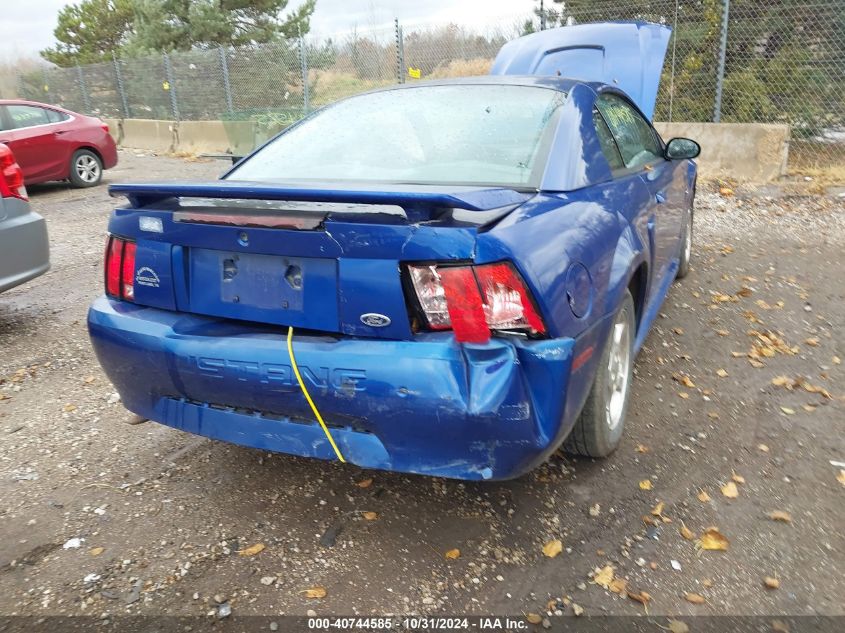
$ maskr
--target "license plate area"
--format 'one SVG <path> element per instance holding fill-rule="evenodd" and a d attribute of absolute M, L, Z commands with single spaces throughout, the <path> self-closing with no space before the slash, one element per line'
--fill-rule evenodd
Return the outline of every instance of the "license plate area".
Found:
<path fill-rule="evenodd" d="M 190 298 L 192 311 L 203 314 L 337 332 L 338 326 L 337 301 L 337 265 L 335 259 L 293 257 L 232 252 L 209 249 L 193 248 L 190 255 Z"/>

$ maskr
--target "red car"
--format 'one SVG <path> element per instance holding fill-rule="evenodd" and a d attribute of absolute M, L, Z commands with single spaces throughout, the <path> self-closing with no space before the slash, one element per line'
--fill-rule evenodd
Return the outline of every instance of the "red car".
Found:
<path fill-rule="evenodd" d="M 110 135 L 108 125 L 98 118 L 82 115 L 56 106 L 21 100 L 0 100 L 0 143 L 6 144 L 13 152 L 23 171 L 25 185 L 56 180 L 68 180 L 76 187 L 90 187 L 99 183 L 104 169 L 113 168 L 117 163 L 116 144 Z"/>

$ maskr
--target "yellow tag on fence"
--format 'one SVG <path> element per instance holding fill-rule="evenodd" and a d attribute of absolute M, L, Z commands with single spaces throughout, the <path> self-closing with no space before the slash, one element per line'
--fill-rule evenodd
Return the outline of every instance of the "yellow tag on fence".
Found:
<path fill-rule="evenodd" d="M 165 81 L 162 84 L 162 86 L 163 90 L 167 91 L 170 89 L 170 85 L 169 82 Z"/>
<path fill-rule="evenodd" d="M 420 79 L 421 77 L 421 69 L 418 68 L 408 67 L 408 73 L 411 78 Z"/>

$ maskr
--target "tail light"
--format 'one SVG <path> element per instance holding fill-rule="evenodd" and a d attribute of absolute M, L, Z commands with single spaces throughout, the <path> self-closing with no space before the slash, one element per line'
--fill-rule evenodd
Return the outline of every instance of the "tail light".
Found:
<path fill-rule="evenodd" d="M 408 267 L 411 282 L 428 328 L 432 330 L 452 329 L 458 342 L 482 343 L 489 340 L 491 331 L 518 331 L 534 334 L 546 334 L 546 328 L 523 281 L 515 269 L 508 262 L 476 266 L 458 266 L 412 265 Z"/>
<path fill-rule="evenodd" d="M 14 197 L 25 201 L 28 200 L 26 189 L 24 185 L 23 173 L 12 152 L 5 144 L 0 143 L 0 196 L 5 198 Z"/>
<path fill-rule="evenodd" d="M 134 300 L 134 284 L 135 264 L 136 244 L 118 237 L 110 236 L 107 242 L 105 260 L 105 279 L 106 293 L 115 298 L 127 300 Z"/>

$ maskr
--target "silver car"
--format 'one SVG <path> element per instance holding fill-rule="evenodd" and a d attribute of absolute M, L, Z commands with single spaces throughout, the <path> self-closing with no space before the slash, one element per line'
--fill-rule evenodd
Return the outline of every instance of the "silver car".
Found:
<path fill-rule="evenodd" d="M 23 174 L 11 151 L 6 145 L 0 144 L 0 293 L 47 272 L 50 266 L 48 236 L 44 218 L 31 210 L 23 180 Z"/>

